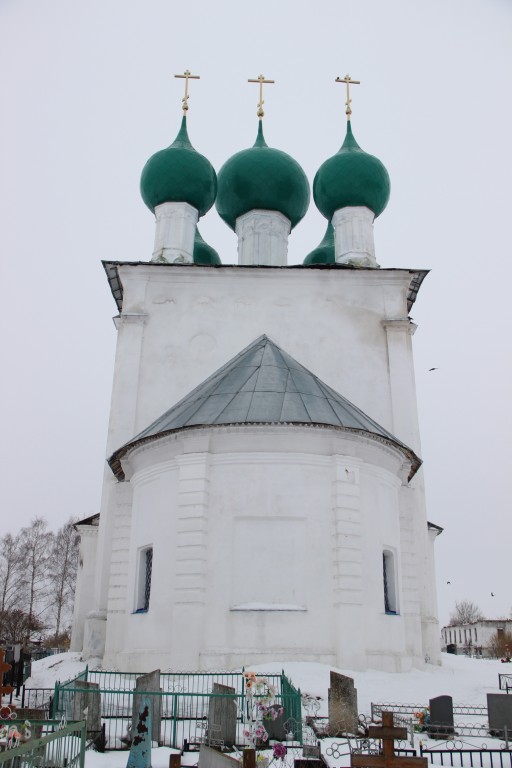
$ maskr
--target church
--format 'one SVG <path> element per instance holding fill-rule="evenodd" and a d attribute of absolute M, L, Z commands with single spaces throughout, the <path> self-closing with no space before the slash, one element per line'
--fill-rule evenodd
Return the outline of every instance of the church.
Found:
<path fill-rule="evenodd" d="M 153 154 L 142 171 L 140 195 L 155 217 L 155 241 L 151 260 L 102 262 L 117 309 L 117 343 L 101 513 L 76 524 L 82 540 L 71 648 L 87 658 L 101 657 L 104 668 L 128 671 L 232 669 L 271 661 L 316 661 L 351 670 L 405 671 L 439 661 L 440 648 L 435 589 L 434 541 L 442 529 L 427 520 L 421 460 L 412 347 L 415 326 L 408 315 L 428 271 L 380 266 L 374 250 L 374 221 L 387 206 L 391 184 L 384 163 L 358 146 L 351 125 L 350 76 L 345 76 L 347 125 L 340 148 L 319 167 L 312 186 L 314 202 L 328 224 L 322 242 L 297 265 L 287 264 L 288 237 L 310 206 L 310 184 L 299 163 L 285 152 L 267 145 L 263 128 L 263 76 L 259 76 L 260 98 L 254 145 L 231 156 L 216 175 L 210 161 L 190 144 L 187 121 L 190 72 L 186 71 L 182 124 L 172 145 Z M 198 232 L 197 221 L 214 206 L 238 240 L 238 264 L 226 264 Z"/>

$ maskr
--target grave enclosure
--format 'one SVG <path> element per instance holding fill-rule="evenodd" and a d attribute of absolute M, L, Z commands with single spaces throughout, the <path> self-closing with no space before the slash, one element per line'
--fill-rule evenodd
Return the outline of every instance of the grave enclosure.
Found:
<path fill-rule="evenodd" d="M 142 700 L 150 700 L 152 740 L 158 744 L 182 749 L 201 744 L 232 746 L 246 746 L 248 741 L 244 734 L 244 723 L 247 718 L 249 703 L 243 673 L 162 673 L 158 670 L 148 674 L 91 671 L 87 669 L 74 680 L 55 686 L 54 703 L 54 717 L 67 719 L 86 718 L 88 735 L 92 737 L 105 726 L 107 749 L 125 749 L 130 743 Z M 300 690 L 296 689 L 288 678 L 283 674 L 264 676 L 275 688 L 275 705 L 283 708 L 282 717 L 267 723 L 272 738 L 284 737 L 284 721 L 289 720 L 299 723 L 294 739 L 302 744 L 301 722 L 302 718 Z M 252 701 L 257 702 L 259 695 L 255 694 Z"/>

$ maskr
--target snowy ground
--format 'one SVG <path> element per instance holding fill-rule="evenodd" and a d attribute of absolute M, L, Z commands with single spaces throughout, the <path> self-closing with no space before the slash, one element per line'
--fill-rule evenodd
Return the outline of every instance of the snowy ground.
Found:
<path fill-rule="evenodd" d="M 502 664 L 499 660 L 476 659 L 446 654 L 442 654 L 442 666 L 426 665 L 425 670 L 417 670 L 407 673 L 386 673 L 373 670 L 358 672 L 347 669 L 337 670 L 354 678 L 358 694 L 358 707 L 360 712 L 369 714 L 371 702 L 402 702 L 427 705 L 430 698 L 445 694 L 451 695 L 454 703 L 486 705 L 486 692 L 498 692 L 498 673 L 512 672 L 512 666 Z M 330 667 L 312 662 L 275 662 L 253 667 L 258 673 L 280 673 L 283 669 L 294 685 L 300 688 L 301 692 L 322 697 L 323 706 L 319 713 L 327 715 L 327 695 Z M 45 658 L 33 664 L 32 675 L 26 682 L 27 687 L 53 688 L 57 680 L 63 682 L 73 678 L 85 668 L 85 663 L 80 660 L 80 653 L 67 653 Z M 100 669 L 101 660 L 89 660 L 89 669 Z"/>
<path fill-rule="evenodd" d="M 372 703 L 408 703 L 426 707 L 430 698 L 445 694 L 451 695 L 455 704 L 478 705 L 486 706 L 486 693 L 498 693 L 498 674 L 509 672 L 510 667 L 493 660 L 474 659 L 443 654 L 442 666 L 427 665 L 425 670 L 391 674 L 376 671 L 356 672 L 346 669 L 340 671 L 354 678 L 358 694 L 358 709 L 360 713 L 370 713 Z M 259 673 L 280 673 L 282 669 L 303 694 L 308 693 L 322 698 L 319 715 L 327 715 L 327 690 L 329 686 L 329 667 L 315 663 L 287 662 L 277 662 L 252 668 Z M 26 683 L 27 687 L 37 687 L 52 688 L 56 680 L 64 681 L 72 678 L 85 667 L 78 654 L 69 653 L 44 659 L 33 664 L 32 676 Z M 87 752 L 86 768 L 124 768 L 127 761 L 127 752 L 114 752 L 103 754 Z M 164 747 L 152 750 L 152 768 L 167 768 L 169 764 L 169 755 L 173 750 Z M 191 753 L 182 761 L 191 764 L 197 763 L 197 753 Z M 481 744 L 482 739 L 465 738 L 463 743 Z M 100 668 L 99 659 L 89 663 L 89 669 Z M 487 737 L 488 746 L 500 747 L 500 743 Z M 348 764 L 346 760 L 336 760 L 333 765 Z M 424 734 L 417 737 L 424 740 Z"/>

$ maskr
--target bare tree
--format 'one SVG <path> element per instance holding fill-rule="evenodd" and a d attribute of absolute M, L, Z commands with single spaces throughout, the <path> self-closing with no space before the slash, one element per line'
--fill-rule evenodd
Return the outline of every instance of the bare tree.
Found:
<path fill-rule="evenodd" d="M 457 602 L 450 618 L 450 625 L 456 625 L 469 623 L 483 619 L 483 614 L 477 605 L 471 601 L 467 600 L 462 600 Z"/>
<path fill-rule="evenodd" d="M 18 594 L 20 569 L 20 556 L 19 537 L 14 537 L 9 533 L 0 539 L 0 613 L 8 610 L 16 604 L 19 596 Z"/>
<path fill-rule="evenodd" d="M 494 633 L 491 638 L 488 645 L 488 652 L 490 656 L 498 658 L 501 657 L 510 658 L 512 654 L 512 633 L 501 630 Z"/>
<path fill-rule="evenodd" d="M 47 530 L 47 522 L 42 518 L 38 517 L 33 519 L 30 525 L 22 529 L 20 535 L 20 553 L 23 575 L 20 585 L 23 589 L 25 594 L 25 610 L 28 615 L 28 625 L 45 610 L 43 604 L 47 591 L 47 574 L 52 545 L 53 534 Z"/>
<path fill-rule="evenodd" d="M 48 571 L 49 593 L 49 609 L 53 615 L 53 635 L 55 639 L 61 635 L 62 623 L 65 618 L 69 618 L 73 604 L 77 572 L 79 536 L 74 528 L 75 519 L 71 518 L 58 530 L 53 539 L 53 544 Z"/>
<path fill-rule="evenodd" d="M 42 632 L 45 628 L 44 623 L 39 619 L 35 617 L 30 618 L 28 614 L 19 608 L 15 608 L 7 611 L 0 611 L 0 641 L 3 643 L 24 643 L 31 632 Z"/>

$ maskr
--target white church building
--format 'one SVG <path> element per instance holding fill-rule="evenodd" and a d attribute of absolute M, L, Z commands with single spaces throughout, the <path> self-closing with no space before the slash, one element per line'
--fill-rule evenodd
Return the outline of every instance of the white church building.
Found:
<path fill-rule="evenodd" d="M 299 164 L 286 153 L 266 146 L 260 114 L 255 145 L 230 157 L 218 174 L 188 141 L 186 112 L 175 142 L 149 159 L 142 173 L 141 193 L 156 219 L 155 249 L 149 261 L 103 263 L 117 308 L 117 345 L 101 513 L 78 524 L 82 544 L 71 646 L 86 658 L 102 656 L 104 668 L 129 671 L 237 668 L 271 660 L 314 660 L 344 668 L 404 671 L 440 660 L 433 544 L 441 529 L 427 521 L 421 463 L 412 345 L 415 328 L 408 314 L 427 271 L 378 266 L 374 251 L 373 222 L 387 204 L 391 184 L 383 163 L 358 147 L 352 132 L 348 107 L 347 133 L 342 148 L 321 166 L 312 185 L 315 204 L 328 221 L 324 241 L 298 265 L 287 265 L 288 236 L 309 208 L 309 183 Z M 238 238 L 238 264 L 225 264 L 197 232 L 197 222 L 213 205 Z"/>

